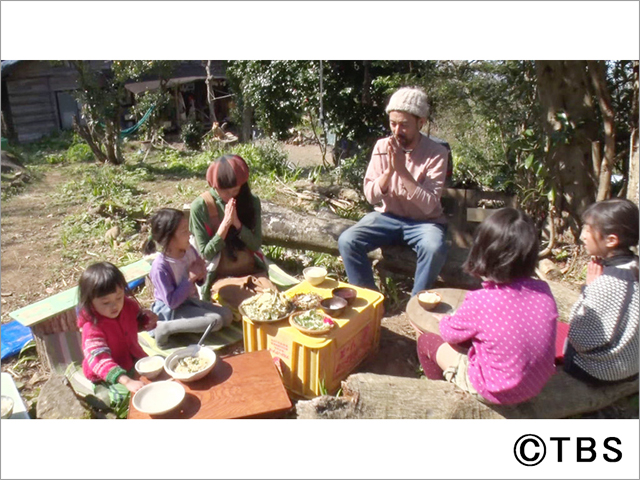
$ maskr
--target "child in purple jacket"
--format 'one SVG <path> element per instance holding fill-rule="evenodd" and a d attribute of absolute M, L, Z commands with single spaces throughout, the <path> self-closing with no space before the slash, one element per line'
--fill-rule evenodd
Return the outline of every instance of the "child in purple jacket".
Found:
<path fill-rule="evenodd" d="M 211 331 L 216 331 L 232 323 L 232 313 L 228 308 L 199 300 L 195 283 L 204 280 L 206 272 L 204 261 L 189 242 L 190 234 L 187 218 L 181 210 L 165 208 L 158 211 L 150 220 L 152 238 L 145 247 L 145 254 L 154 252 L 156 243 L 162 247 L 162 251 L 155 259 L 152 265 L 150 276 L 154 289 L 155 302 L 152 307 L 153 312 L 157 314 L 160 319 L 154 333 L 156 341 L 160 346 L 165 346 L 170 335 L 183 332 L 203 333 L 211 324 Z"/>
<path fill-rule="evenodd" d="M 533 278 L 538 256 L 538 235 L 531 219 L 521 211 L 511 208 L 504 208 L 497 211 L 480 225 L 464 267 L 467 272 L 483 279 L 482 289 L 468 292 L 463 303 L 453 315 L 442 316 L 439 327 L 441 336 L 431 333 L 423 333 L 418 340 L 418 356 L 426 377 L 436 380 L 444 378 L 486 403 L 499 404 L 515 404 L 531 399 L 538 394 L 555 371 L 554 361 L 557 311 L 556 304 L 549 287 L 545 282 Z"/>

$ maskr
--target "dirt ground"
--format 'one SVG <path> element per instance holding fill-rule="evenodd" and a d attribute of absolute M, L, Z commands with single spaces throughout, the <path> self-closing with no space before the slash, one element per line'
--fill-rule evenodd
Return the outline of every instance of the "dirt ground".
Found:
<path fill-rule="evenodd" d="M 61 223 L 65 216 L 83 207 L 76 207 L 71 210 L 58 207 L 53 199 L 53 193 L 58 186 L 70 180 L 70 169 L 63 166 L 52 166 L 42 178 L 29 184 L 23 192 L 2 202 L 1 227 L 1 312 L 2 324 L 11 321 L 8 313 L 74 286 L 81 271 L 65 269 L 60 250 Z M 357 370 L 386 374 L 418 377 L 418 364 L 415 355 L 415 339 L 403 313 L 388 315 L 383 318 L 379 353 L 365 363 Z M 2 362 L 2 371 L 10 372 L 28 403 L 34 405 L 39 389 L 49 377 L 38 361 L 28 361 L 15 368 L 18 358 L 14 356 Z M 314 166 L 322 163 L 319 147 L 306 145 L 285 145 L 291 161 L 300 166 Z M 175 191 L 177 180 L 162 180 L 153 183 L 145 182 L 144 187 L 155 194 L 169 194 Z M 226 348 L 222 355 L 242 353 L 243 348 L 241 344 Z M 196 190 L 201 187 L 196 181 L 190 182 Z M 88 247 L 87 255 L 91 254 Z"/>
<path fill-rule="evenodd" d="M 64 270 L 59 243 L 61 223 L 65 216 L 75 212 L 56 206 L 52 194 L 58 185 L 69 181 L 70 169 L 60 166 L 52 166 L 43 178 L 30 184 L 22 193 L 2 202 L 1 229 L 1 300 L 2 324 L 11 320 L 7 313 L 74 286 L 81 271 Z M 383 319 L 378 352 L 358 367 L 357 371 L 416 378 L 420 376 L 416 350 L 415 335 L 400 305 L 392 311 L 387 311 Z M 35 405 L 38 393 L 48 376 L 37 360 L 22 363 L 19 368 L 15 368 L 18 358 L 14 356 L 2 362 L 2 370 L 12 373 L 23 396 L 31 406 Z M 311 145 L 285 145 L 291 161 L 299 166 L 314 166 L 322 163 L 319 147 Z M 629 401 L 623 401 L 585 418 L 637 418 L 637 407 L 629 408 Z M 178 180 L 161 180 L 153 182 L 145 182 L 144 188 L 155 194 L 169 194 L 175 191 Z M 241 343 L 225 348 L 220 354 L 225 355 L 239 354 L 244 350 Z M 201 187 L 197 181 L 186 182 L 198 191 Z"/>

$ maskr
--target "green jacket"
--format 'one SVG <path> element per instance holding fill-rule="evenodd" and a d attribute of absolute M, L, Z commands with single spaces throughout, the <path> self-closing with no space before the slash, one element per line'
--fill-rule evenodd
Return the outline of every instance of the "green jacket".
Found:
<path fill-rule="evenodd" d="M 189 226 L 190 231 L 195 237 L 199 252 L 206 261 L 210 261 L 220 252 L 225 248 L 225 240 L 218 235 L 215 231 L 213 237 L 210 236 L 205 225 L 211 226 L 207 207 L 203 198 L 199 196 L 191 203 Z M 250 250 L 256 251 L 262 246 L 261 213 L 261 207 L 260 200 L 257 196 L 252 195 L 253 204 L 256 217 L 256 227 L 252 230 L 243 225 L 240 232 L 239 237 Z M 214 199 L 218 213 L 219 222 L 224 218 L 225 205 L 218 195 L 215 189 L 211 188 L 210 191 Z"/>

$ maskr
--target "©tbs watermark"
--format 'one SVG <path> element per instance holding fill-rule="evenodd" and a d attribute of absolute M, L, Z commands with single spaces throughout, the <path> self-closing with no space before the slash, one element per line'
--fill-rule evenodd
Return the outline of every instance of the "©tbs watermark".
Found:
<path fill-rule="evenodd" d="M 593 462 L 600 456 L 607 462 L 614 463 L 622 460 L 622 451 L 618 448 L 622 443 L 618 437 L 606 437 L 599 447 L 597 441 L 591 437 L 550 437 L 546 443 L 539 435 L 527 434 L 519 437 L 514 446 L 514 456 L 519 463 L 526 466 L 534 466 L 540 464 L 547 455 L 547 443 L 549 444 L 549 457 L 560 463 L 566 459 L 578 462 Z"/>

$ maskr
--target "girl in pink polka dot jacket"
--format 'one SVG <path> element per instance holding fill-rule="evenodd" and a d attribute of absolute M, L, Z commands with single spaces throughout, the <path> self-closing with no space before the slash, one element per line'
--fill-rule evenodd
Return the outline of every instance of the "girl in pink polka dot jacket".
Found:
<path fill-rule="evenodd" d="M 469 255 L 464 265 L 465 271 L 483 279 L 482 289 L 468 292 L 464 301 L 455 314 L 442 317 L 439 326 L 441 335 L 423 332 L 418 339 L 418 356 L 426 376 L 432 380 L 445 379 L 486 403 L 499 404 L 516 404 L 535 397 L 554 373 L 556 322 L 558 315 L 555 301 L 549 287 L 545 282 L 533 278 L 538 256 L 538 234 L 531 219 L 521 211 L 511 208 L 503 208 L 494 213 L 479 226 Z"/>

